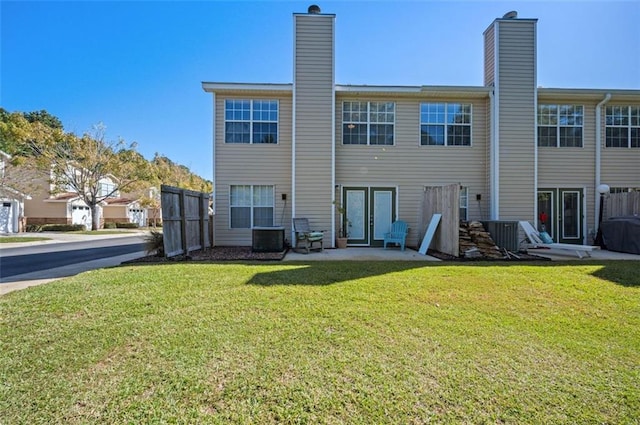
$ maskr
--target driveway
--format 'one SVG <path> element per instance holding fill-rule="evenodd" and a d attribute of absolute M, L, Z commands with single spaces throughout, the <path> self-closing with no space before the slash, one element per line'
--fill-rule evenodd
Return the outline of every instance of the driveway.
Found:
<path fill-rule="evenodd" d="M 85 235 L 69 233 L 49 232 L 34 234 L 22 234 L 10 236 L 30 237 L 35 235 L 50 238 L 50 240 L 30 242 L 0 244 L 0 254 L 2 263 L 10 262 L 13 255 L 22 262 L 30 253 L 36 261 L 43 257 L 58 255 L 66 251 L 75 252 L 84 256 L 78 255 L 77 261 L 63 260 L 61 264 L 68 263 L 62 266 L 32 271 L 0 279 L 0 295 L 16 290 L 49 282 L 64 277 L 71 276 L 85 271 L 118 265 L 123 262 L 147 255 L 140 244 L 143 240 L 144 231 L 129 231 L 121 234 L 103 234 Z M 116 255 L 114 250 L 109 245 L 117 246 L 119 241 L 123 243 L 126 254 Z M 105 250 L 104 256 L 95 256 L 95 248 L 86 248 L 93 246 L 103 246 Z M 131 246 L 137 246 L 135 251 L 131 253 Z"/>

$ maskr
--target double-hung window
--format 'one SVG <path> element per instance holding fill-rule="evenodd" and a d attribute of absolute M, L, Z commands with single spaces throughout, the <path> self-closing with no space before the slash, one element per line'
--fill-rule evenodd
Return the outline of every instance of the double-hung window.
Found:
<path fill-rule="evenodd" d="M 472 108 L 471 104 L 455 103 L 420 103 L 420 144 L 425 145 L 448 146 L 471 146 L 471 124 Z"/>
<path fill-rule="evenodd" d="M 230 228 L 250 228 L 260 226 L 270 227 L 274 225 L 274 186 L 268 185 L 232 185 L 230 188 Z"/>
<path fill-rule="evenodd" d="M 550 105 L 542 104 L 538 106 L 537 122 L 538 126 L 538 146 L 545 147 L 583 147 L 583 123 L 584 113 L 583 106 L 579 105 Z"/>
<path fill-rule="evenodd" d="M 606 147 L 640 148 L 640 106 L 608 106 L 606 109 Z"/>
<path fill-rule="evenodd" d="M 225 102 L 225 143 L 275 144 L 278 140 L 278 100 L 249 100 L 227 99 Z"/>
<path fill-rule="evenodd" d="M 98 192 L 98 196 L 101 197 L 111 196 L 112 197 L 116 196 L 115 193 L 115 184 L 110 183 L 100 182 L 99 185 Z"/>
<path fill-rule="evenodd" d="M 345 101 L 343 104 L 343 144 L 382 145 L 394 145 L 395 112 L 395 102 L 365 102 Z"/>

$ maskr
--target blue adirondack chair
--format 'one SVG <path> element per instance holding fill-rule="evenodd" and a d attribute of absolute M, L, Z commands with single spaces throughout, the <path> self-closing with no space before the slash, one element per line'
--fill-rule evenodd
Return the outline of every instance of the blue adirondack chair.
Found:
<path fill-rule="evenodd" d="M 384 249 L 386 249 L 388 243 L 396 243 L 400 245 L 402 251 L 406 250 L 405 249 L 405 244 L 406 238 L 408 231 L 408 227 L 407 223 L 401 220 L 396 220 L 391 226 L 390 232 L 384 234 Z"/>

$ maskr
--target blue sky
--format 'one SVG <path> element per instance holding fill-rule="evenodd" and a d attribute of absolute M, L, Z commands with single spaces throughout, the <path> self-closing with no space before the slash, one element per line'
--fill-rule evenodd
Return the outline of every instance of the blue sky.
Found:
<path fill-rule="evenodd" d="M 1 31 L 0 106 L 11 111 L 47 110 L 61 119 L 67 130 L 83 134 L 100 121 L 107 126 L 107 138 L 138 142 L 138 150 L 150 159 L 156 151 L 188 167 L 201 176 L 211 179 L 212 97 L 201 90 L 201 82 L 292 82 L 292 13 L 305 13 L 311 1 L 268 2 L 88 1 L 65 2 L 1 1 L 0 6 Z M 538 83 L 545 87 L 640 89 L 640 1 L 600 1 L 508 2 L 362 1 L 317 1 L 324 13 L 336 13 L 336 83 L 343 84 L 418 85 L 483 85 L 483 32 L 494 19 L 515 8 L 521 18 L 538 18 Z"/>

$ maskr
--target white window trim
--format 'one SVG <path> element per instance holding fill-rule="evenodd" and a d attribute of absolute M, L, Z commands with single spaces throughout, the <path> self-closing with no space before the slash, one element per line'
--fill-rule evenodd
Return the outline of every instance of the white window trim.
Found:
<path fill-rule="evenodd" d="M 342 136 L 342 144 L 348 146 L 396 146 L 396 126 L 397 104 L 395 101 L 376 101 L 354 100 L 344 100 L 342 106 L 342 124 L 341 128 Z M 367 145 L 350 143 L 345 143 L 344 124 L 366 124 L 367 128 Z M 393 142 L 391 145 L 381 144 L 371 144 L 371 133 L 370 129 L 372 124 L 376 125 L 380 124 L 385 125 L 393 125 Z M 371 122 L 371 103 L 377 103 L 382 104 L 391 103 L 394 105 L 393 116 L 393 122 Z M 357 121 L 345 121 L 344 118 L 345 103 L 367 103 L 367 122 Z"/>
<path fill-rule="evenodd" d="M 570 104 L 539 104 L 536 113 L 536 124 L 538 128 L 542 127 L 549 128 L 556 128 L 556 148 L 584 148 L 584 121 L 585 117 L 584 110 L 585 110 L 584 105 Z M 562 106 L 567 106 L 580 107 L 582 110 L 582 125 L 560 125 L 560 110 Z M 561 146 L 560 141 L 561 140 L 560 129 L 561 127 L 582 128 L 580 146 Z M 539 107 L 556 106 L 556 125 L 542 124 L 538 124 L 539 116 Z M 541 146 L 538 144 L 538 140 L 536 140 L 536 146 L 544 148 L 552 148 L 555 146 Z"/>
<path fill-rule="evenodd" d="M 254 206 L 254 196 L 253 192 L 255 186 L 270 186 L 272 190 L 272 194 L 273 204 L 271 207 L 273 210 L 273 217 L 271 226 L 275 226 L 276 214 L 276 205 L 275 192 L 276 186 L 272 184 L 231 184 L 228 188 L 228 230 L 243 230 L 252 229 L 254 226 L 254 216 L 253 212 Z M 231 210 L 234 206 L 232 206 L 231 201 L 231 188 L 234 186 L 250 186 L 251 194 L 250 198 L 251 202 L 250 209 L 250 227 L 239 227 L 233 228 L 231 222 Z M 246 206 L 237 206 L 238 207 L 248 207 Z"/>
<path fill-rule="evenodd" d="M 460 186 L 460 196 L 459 209 L 464 209 L 465 211 L 465 217 L 459 217 L 459 221 L 460 220 L 468 221 L 469 213 L 469 188 L 466 186 Z M 462 199 L 464 199 L 465 203 L 463 206 Z"/>
<path fill-rule="evenodd" d="M 455 102 L 420 102 L 418 112 L 419 116 L 418 139 L 418 146 L 422 147 L 439 148 L 447 147 L 448 148 L 468 148 L 473 146 L 473 103 Z M 451 125 L 447 123 L 448 109 L 448 104 L 469 105 L 470 109 L 470 123 L 466 123 L 450 124 L 452 125 L 469 126 L 470 130 L 470 141 L 469 145 L 448 145 L 448 126 Z M 444 145 L 438 145 L 422 144 L 421 139 L 421 125 L 444 125 Z M 423 104 L 444 104 L 444 110 L 445 114 L 444 123 L 440 123 L 422 122 L 421 109 Z"/>
<path fill-rule="evenodd" d="M 226 98 L 224 101 L 224 119 L 223 138 L 225 144 L 236 145 L 256 144 L 257 145 L 275 145 L 279 144 L 280 124 L 279 126 L 280 112 L 280 108 L 279 99 L 263 99 L 259 98 L 253 99 L 246 99 Z M 249 130 L 249 143 L 226 142 L 226 124 L 229 122 L 248 122 L 250 127 Z M 253 127 L 254 123 L 276 123 L 276 139 L 275 143 L 258 143 L 253 141 Z M 247 101 L 250 103 L 249 114 L 249 120 L 227 120 L 226 115 L 227 110 L 226 105 L 226 101 Z M 267 121 L 253 119 L 254 104 L 257 101 L 276 102 L 277 108 L 276 112 L 278 118 L 274 121 L 267 120 Z"/>
<path fill-rule="evenodd" d="M 606 128 L 627 128 L 627 149 L 636 149 L 640 148 L 640 147 L 631 147 L 631 129 L 636 128 L 640 129 L 640 125 L 636 126 L 631 124 L 631 108 L 640 108 L 640 105 L 629 105 L 625 106 L 619 105 L 610 105 L 605 108 L 605 134 L 604 136 L 605 140 L 604 147 L 611 149 L 623 149 L 626 147 L 614 146 L 607 146 Z M 614 107 L 626 108 L 626 115 L 628 119 L 628 125 L 609 125 L 606 123 L 608 115 L 606 111 L 610 108 L 616 108 Z"/>

